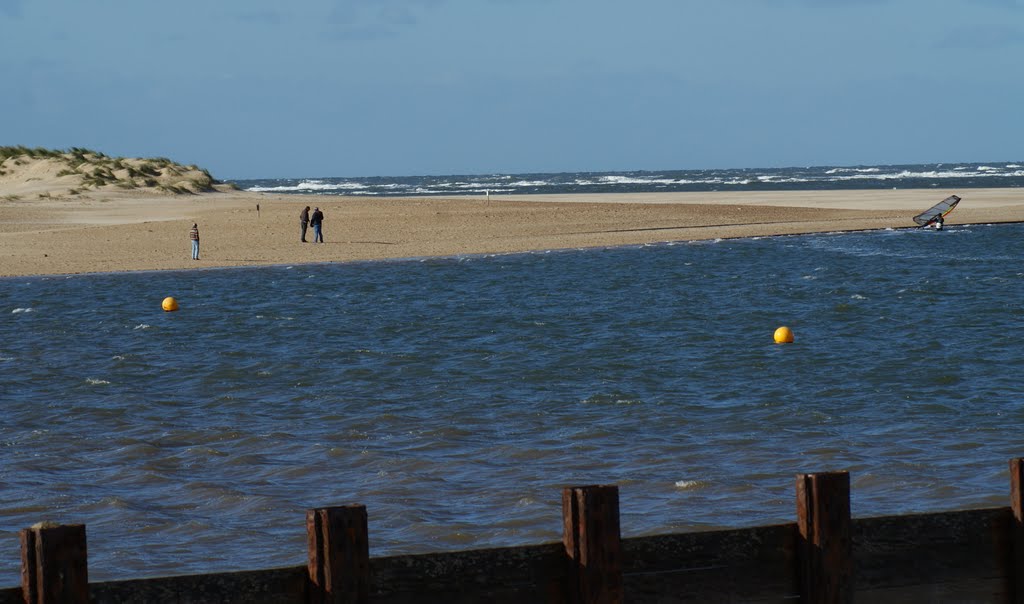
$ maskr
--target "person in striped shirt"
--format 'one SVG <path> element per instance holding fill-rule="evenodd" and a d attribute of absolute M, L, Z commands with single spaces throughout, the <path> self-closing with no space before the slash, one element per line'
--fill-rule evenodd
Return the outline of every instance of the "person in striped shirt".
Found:
<path fill-rule="evenodd" d="M 190 238 L 192 246 L 192 260 L 199 260 L 199 243 L 200 239 L 199 234 L 197 223 L 194 223 L 190 231 Z"/>

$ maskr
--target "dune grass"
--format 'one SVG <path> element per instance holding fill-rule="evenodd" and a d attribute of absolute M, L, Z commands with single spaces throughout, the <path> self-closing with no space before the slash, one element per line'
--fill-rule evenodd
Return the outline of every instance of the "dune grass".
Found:
<path fill-rule="evenodd" d="M 206 170 L 194 165 L 182 165 L 164 157 L 152 158 L 135 158 L 111 157 L 101 152 L 75 147 L 65 150 L 57 150 L 38 147 L 18 146 L 0 146 L 0 176 L 31 161 L 50 160 L 64 165 L 57 173 L 57 177 L 78 176 L 78 181 L 72 187 L 76 194 L 88 189 L 101 189 L 111 187 L 123 189 L 149 189 L 172 194 L 192 194 L 217 191 L 216 185 L 237 189 L 234 185 L 218 181 Z"/>

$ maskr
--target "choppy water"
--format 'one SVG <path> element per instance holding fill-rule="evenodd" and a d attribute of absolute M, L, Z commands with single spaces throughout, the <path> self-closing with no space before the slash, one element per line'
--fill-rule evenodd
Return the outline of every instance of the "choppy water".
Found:
<path fill-rule="evenodd" d="M 1024 187 L 1024 162 L 1004 162 L 979 163 L 885 165 L 844 167 L 834 166 L 773 168 L 557 173 L 517 174 L 294 178 L 242 180 L 235 181 L 240 187 L 250 191 L 301 194 L 378 196 L 599 193 L 670 192 L 691 191 L 740 191 L 926 188 L 959 189 L 963 188 Z"/>
<path fill-rule="evenodd" d="M 310 507 L 358 502 L 368 505 L 372 555 L 536 543 L 560 537 L 560 488 L 577 484 L 618 483 L 625 535 L 793 521 L 796 472 L 850 469 L 855 517 L 1003 504 L 1008 501 L 1007 459 L 1024 454 L 1024 391 L 1017 370 L 1023 365 L 1024 225 L 1003 225 L 789 237 L 499 256 L 327 265 L 0 280 L 0 586 L 18 584 L 18 530 L 44 519 L 87 524 L 92 580 L 302 564 L 305 552 L 304 511 Z M 796 343 L 776 346 L 771 336 L 781 324 L 793 328 Z M 165 314 L 159 305 L 167 294 L 179 299 L 181 311 Z"/>

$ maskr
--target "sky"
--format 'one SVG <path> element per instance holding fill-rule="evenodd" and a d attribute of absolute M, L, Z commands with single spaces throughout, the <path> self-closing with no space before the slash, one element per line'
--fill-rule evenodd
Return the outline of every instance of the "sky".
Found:
<path fill-rule="evenodd" d="M 293 178 L 856 165 L 1024 160 L 1024 0 L 297 0 L 175 0 L 0 0 L 0 144 L 63 149 L 82 146 L 114 156 L 163 157 L 207 168 L 218 179 Z"/>

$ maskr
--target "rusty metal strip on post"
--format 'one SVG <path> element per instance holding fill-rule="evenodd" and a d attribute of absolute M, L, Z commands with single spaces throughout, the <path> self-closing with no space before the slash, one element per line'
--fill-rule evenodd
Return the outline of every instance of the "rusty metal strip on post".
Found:
<path fill-rule="evenodd" d="M 1009 574 L 1011 578 L 1012 602 L 1019 604 L 1024 604 L 1024 458 L 1013 458 L 1009 462 L 1011 485 L 1011 508 L 1013 517 L 1011 542 L 1012 546 Z"/>
<path fill-rule="evenodd" d="M 369 558 L 367 516 L 366 508 L 362 504 L 338 507 L 324 508 L 308 510 L 306 517 L 308 549 L 309 603 L 314 604 L 363 604 L 369 601 Z"/>
<path fill-rule="evenodd" d="M 624 600 L 618 490 L 617 485 L 598 485 L 565 488 L 562 495 L 563 507 L 563 543 L 569 565 L 567 595 L 569 602 L 581 604 L 618 604 Z"/>
<path fill-rule="evenodd" d="M 798 552 L 801 598 L 803 602 L 819 604 L 833 604 L 853 602 L 853 570 L 851 536 L 850 489 L 849 473 L 845 472 L 797 475 L 797 521 L 799 531 Z"/>
<path fill-rule="evenodd" d="M 21 571 L 23 599 L 26 604 L 87 604 L 89 600 L 86 531 L 84 525 L 59 525 L 51 523 L 41 523 L 19 532 L 22 552 L 22 567 Z"/>

